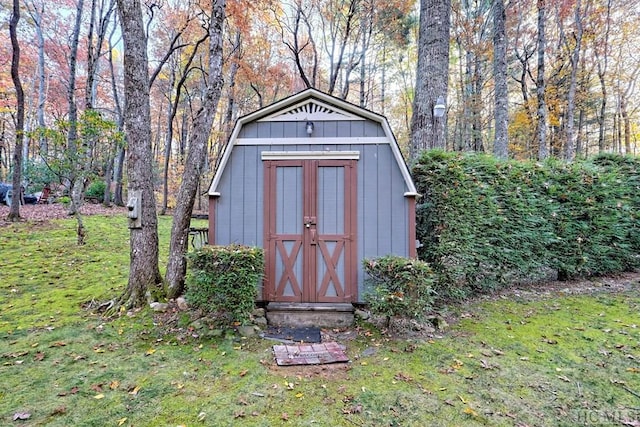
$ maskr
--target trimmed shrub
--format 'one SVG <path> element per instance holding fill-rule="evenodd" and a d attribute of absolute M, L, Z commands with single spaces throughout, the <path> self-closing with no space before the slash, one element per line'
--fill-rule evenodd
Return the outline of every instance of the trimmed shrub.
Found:
<path fill-rule="evenodd" d="M 263 252 L 261 248 L 236 245 L 228 246 L 205 246 L 187 255 L 188 259 L 188 270 L 185 286 L 185 299 L 194 307 L 199 309 L 208 314 L 219 314 L 229 324 L 234 323 L 247 324 L 250 319 L 250 314 L 255 305 L 259 282 L 263 274 L 264 265 Z"/>
<path fill-rule="evenodd" d="M 368 275 L 371 286 L 369 291 L 363 296 L 371 311 L 375 314 L 386 316 L 388 325 L 392 317 L 400 316 L 414 318 L 421 321 L 428 313 L 434 302 L 433 275 L 432 271 L 428 264 L 419 260 L 390 255 L 374 259 L 364 259 L 363 264 L 365 271 Z"/>
<path fill-rule="evenodd" d="M 90 184 L 85 192 L 85 197 L 98 200 L 99 202 L 103 202 L 105 193 L 106 185 L 104 181 L 98 180 L 99 181 L 94 181 Z"/>
<path fill-rule="evenodd" d="M 610 274 L 640 267 L 640 234 L 638 216 L 640 210 L 639 177 L 640 159 L 613 155 L 598 156 L 586 161 L 567 163 L 552 159 L 545 162 L 502 161 L 488 155 L 431 151 L 423 154 L 412 171 L 419 192 L 424 196 L 417 208 L 417 235 L 423 246 L 419 251 L 420 258 L 429 263 L 438 276 L 439 298 L 463 297 L 476 292 L 486 292 L 515 283 L 537 281 L 557 276 L 562 279 L 582 276 Z"/>

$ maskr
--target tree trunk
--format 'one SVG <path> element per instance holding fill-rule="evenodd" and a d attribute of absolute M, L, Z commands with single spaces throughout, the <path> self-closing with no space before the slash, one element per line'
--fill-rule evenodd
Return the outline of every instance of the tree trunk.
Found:
<path fill-rule="evenodd" d="M 631 125 L 629 115 L 627 108 L 627 101 L 626 94 L 623 94 L 621 98 L 620 106 L 623 123 L 624 131 L 624 145 L 625 149 L 624 152 L 627 156 L 632 154 L 631 141 Z"/>
<path fill-rule="evenodd" d="M 24 136 L 24 119 L 25 115 L 24 104 L 24 94 L 22 85 L 19 74 L 20 60 L 20 48 L 17 35 L 17 29 L 20 18 L 20 4 L 19 0 L 13 0 L 13 8 L 9 27 L 12 50 L 11 71 L 12 80 L 16 91 L 17 110 L 16 114 L 15 137 L 16 139 L 13 157 L 13 178 L 12 182 L 13 190 L 13 197 L 8 216 L 8 220 L 12 221 L 16 221 L 20 219 L 20 207 L 22 180 L 22 152 Z"/>
<path fill-rule="evenodd" d="M 584 155 L 583 131 L 584 125 L 584 120 L 585 112 L 583 108 L 580 108 L 578 115 L 578 128 L 576 138 L 576 157 L 583 157 Z"/>
<path fill-rule="evenodd" d="M 508 104 L 507 67 L 507 39 L 505 27 L 506 19 L 504 0 L 495 0 L 493 5 L 494 43 L 494 68 L 495 90 L 495 138 L 493 150 L 494 155 L 499 158 L 504 159 L 508 158 Z"/>
<path fill-rule="evenodd" d="M 69 214 L 76 218 L 77 240 L 78 245 L 84 245 L 86 234 L 83 221 L 79 210 L 83 202 L 83 195 L 86 182 L 85 181 L 83 162 L 84 153 L 82 153 L 78 146 L 78 111 L 75 98 L 77 60 L 81 25 L 84 0 L 79 0 L 76 6 L 76 14 L 69 63 L 70 70 L 69 73 L 68 94 L 69 114 L 69 131 L 67 136 L 68 150 L 71 158 L 72 170 L 70 174 L 69 187 L 71 201 L 69 205 Z"/>
<path fill-rule="evenodd" d="M 446 115 L 436 121 L 433 112 L 433 108 L 440 96 L 446 105 L 448 88 L 449 66 L 450 1 L 451 0 L 421 0 L 418 58 L 415 93 L 411 126 L 411 158 L 416 158 L 420 150 L 446 147 L 445 133 L 446 125 Z"/>
<path fill-rule="evenodd" d="M 177 198 L 178 202 L 174 213 L 166 278 L 167 294 L 171 299 L 183 293 L 186 270 L 186 262 L 185 255 L 188 249 L 188 234 L 192 211 L 202 170 L 207 152 L 209 137 L 215 113 L 220 97 L 223 81 L 222 76 L 223 50 L 223 25 L 225 18 L 225 0 L 214 0 L 212 5 L 211 20 L 209 30 L 209 65 L 206 96 L 202 107 L 198 112 L 195 120 L 183 177 Z"/>
<path fill-rule="evenodd" d="M 477 54 L 473 54 L 473 75 L 472 112 L 472 143 L 473 151 L 478 152 L 484 152 L 482 137 L 482 112 L 483 108 L 482 91 L 483 82 L 484 82 L 482 70 L 481 60 Z"/>
<path fill-rule="evenodd" d="M 176 113 L 180 95 L 178 92 L 173 101 L 171 95 L 175 86 L 175 70 L 172 70 L 169 86 L 169 91 L 167 117 L 167 128 L 165 142 L 165 150 L 163 174 L 163 183 L 162 206 L 160 211 L 160 215 L 165 215 L 168 208 L 168 188 L 169 174 L 170 160 L 172 148 L 173 132 L 173 124 Z"/>
<path fill-rule="evenodd" d="M 597 49 L 595 52 L 597 61 L 598 74 L 601 88 L 602 99 L 598 116 L 599 131 L 598 136 L 598 144 L 599 152 L 603 152 L 606 150 L 605 133 L 605 121 L 607 101 L 607 94 L 606 77 L 608 69 L 609 34 L 611 25 L 611 0 L 607 0 L 606 19 L 606 23 L 605 34 L 602 48 L 603 50 L 603 58 L 601 63 Z"/>
<path fill-rule="evenodd" d="M 123 178 L 124 162 L 126 151 L 124 147 L 119 147 L 115 162 L 114 178 L 115 182 L 114 197 L 114 203 L 118 206 L 125 206 L 123 195 Z"/>
<path fill-rule="evenodd" d="M 223 122 L 224 132 L 221 133 L 222 140 L 222 144 L 225 144 L 229 141 L 234 124 L 234 113 L 236 109 L 236 78 L 239 68 L 240 61 L 242 60 L 242 43 L 241 32 L 238 30 L 235 37 L 235 40 L 232 46 L 234 51 L 228 74 L 228 91 L 226 113 L 225 111 Z"/>
<path fill-rule="evenodd" d="M 576 0 L 575 11 L 575 44 L 571 53 L 570 60 L 571 69 L 570 74 L 570 82 L 569 91 L 567 97 L 567 110 L 566 133 L 566 137 L 564 155 L 565 160 L 572 161 L 575 156 L 576 144 L 574 131 L 575 111 L 576 107 L 575 102 L 577 87 L 577 73 L 580 60 L 580 53 L 581 49 L 583 32 L 582 19 L 581 0 Z"/>
<path fill-rule="evenodd" d="M 76 14 L 69 59 L 69 80 L 67 90 L 69 129 L 67 139 L 68 149 L 72 164 L 72 169 L 69 180 L 70 182 L 69 188 L 71 199 L 69 206 L 69 215 L 75 215 L 79 209 L 82 201 L 76 193 L 75 184 L 79 178 L 77 171 L 78 165 L 77 161 L 78 153 L 78 111 L 75 99 L 77 59 L 78 53 L 79 37 L 84 0 L 79 0 L 76 7 Z M 85 233 L 80 227 L 81 220 L 78 224 L 78 235 Z"/>
<path fill-rule="evenodd" d="M 44 129 L 46 125 L 45 117 L 46 87 L 45 89 L 46 80 L 45 71 L 46 73 L 45 58 L 45 43 L 42 25 L 42 19 L 44 11 L 44 2 L 37 6 L 34 1 L 31 7 L 27 6 L 35 27 L 38 44 L 38 89 L 37 120 L 39 129 Z M 48 146 L 47 139 L 43 136 L 39 136 L 39 153 L 41 157 L 46 157 L 48 152 Z"/>
<path fill-rule="evenodd" d="M 538 35 L 537 40 L 538 44 L 537 49 L 538 54 L 536 86 L 538 107 L 537 110 L 537 130 L 538 152 L 538 159 L 543 160 L 549 156 L 549 149 L 547 143 L 547 132 L 548 114 L 545 96 L 546 89 L 545 70 L 545 58 L 546 38 L 545 34 L 546 12 L 546 0 L 538 0 L 537 4 L 538 10 Z"/>
<path fill-rule="evenodd" d="M 141 228 L 131 228 L 130 233 L 130 273 L 127 287 L 118 304 L 127 308 L 143 306 L 147 301 L 147 293 L 153 294 L 161 289 L 161 277 L 158 265 L 158 237 L 156 207 L 152 175 L 151 129 L 147 49 L 140 0 L 118 0 L 118 7 L 124 43 L 124 78 L 125 106 L 124 113 L 125 133 L 128 144 L 127 173 L 129 197 L 136 193 L 140 199 L 140 208 Z"/>
<path fill-rule="evenodd" d="M 113 47 L 112 40 L 115 30 L 118 26 L 114 25 L 113 30 L 109 38 L 108 65 L 109 63 L 111 85 L 118 125 L 118 131 L 124 131 L 124 120 L 123 113 L 117 86 L 113 61 Z M 123 200 L 123 187 L 122 183 L 123 179 L 124 162 L 125 156 L 125 146 L 122 145 L 117 148 L 116 158 L 114 164 L 114 174 L 115 186 L 113 199 L 115 204 L 118 206 L 124 206 L 125 204 Z"/>

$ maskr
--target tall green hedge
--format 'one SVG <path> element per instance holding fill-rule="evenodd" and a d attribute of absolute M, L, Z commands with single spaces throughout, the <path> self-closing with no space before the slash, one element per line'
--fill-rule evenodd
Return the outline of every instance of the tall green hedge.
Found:
<path fill-rule="evenodd" d="M 423 245 L 418 255 L 433 267 L 439 277 L 438 294 L 450 297 L 462 297 L 477 291 L 487 291 L 521 281 L 539 280 L 555 273 L 561 278 L 622 272 L 640 266 L 640 218 L 640 183 L 639 178 L 640 158 L 604 155 L 586 161 L 567 163 L 553 160 L 543 163 L 499 160 L 486 155 L 430 151 L 422 154 L 412 171 L 418 190 L 423 196 L 418 203 L 418 237 Z"/>

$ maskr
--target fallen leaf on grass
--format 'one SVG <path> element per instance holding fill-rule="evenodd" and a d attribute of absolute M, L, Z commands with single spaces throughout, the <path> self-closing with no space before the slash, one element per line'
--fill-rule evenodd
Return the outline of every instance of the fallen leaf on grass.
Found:
<path fill-rule="evenodd" d="M 45 356 L 45 353 L 41 352 L 37 352 L 35 355 L 34 360 L 36 361 L 40 361 L 44 360 Z"/>
<path fill-rule="evenodd" d="M 150 348 L 150 349 L 146 351 L 145 355 L 147 356 L 152 355 L 156 352 L 156 349 L 152 348 Z"/>
<path fill-rule="evenodd" d="M 628 373 L 629 372 L 636 373 L 640 373 L 640 368 L 630 367 L 631 368 L 627 368 Z"/>
<path fill-rule="evenodd" d="M 361 404 L 357 404 L 348 408 L 345 408 L 342 410 L 343 414 L 347 415 L 348 414 L 358 414 L 362 413 L 363 409 L 363 407 Z"/>
<path fill-rule="evenodd" d="M 244 418 L 246 416 L 245 412 L 241 410 L 242 411 L 236 411 L 234 414 L 234 418 Z"/>
<path fill-rule="evenodd" d="M 246 376 L 249 371 L 246 369 L 244 370 L 242 370 L 239 374 L 240 377 L 242 377 Z"/>
<path fill-rule="evenodd" d="M 103 391 L 102 388 L 103 384 L 94 384 L 90 386 L 91 390 L 95 391 L 99 393 Z"/>
<path fill-rule="evenodd" d="M 20 352 L 4 354 L 1 356 L 4 358 L 17 358 L 25 356 L 25 355 L 29 354 L 29 351 L 24 351 Z"/>
<path fill-rule="evenodd" d="M 22 412 L 18 412 L 13 415 L 13 419 L 14 421 L 21 420 L 28 420 L 31 416 L 31 414 L 30 413 Z"/>
<path fill-rule="evenodd" d="M 441 373 L 446 374 L 450 374 L 455 372 L 460 369 L 464 366 L 464 362 L 461 361 L 457 359 L 454 359 L 453 363 L 446 369 L 440 371 Z"/>
<path fill-rule="evenodd" d="M 484 359 L 481 359 L 481 365 L 483 369 L 487 370 L 491 370 L 496 368 L 497 367 L 493 365 L 488 362 Z"/>
<path fill-rule="evenodd" d="M 66 408 L 65 406 L 61 406 L 57 408 L 56 408 L 52 411 L 51 416 L 62 415 L 66 413 Z"/>
<path fill-rule="evenodd" d="M 465 407 L 464 411 L 463 412 L 468 415 L 470 415 L 473 417 L 478 417 L 478 413 L 476 411 L 469 407 Z"/>
<path fill-rule="evenodd" d="M 122 426 L 127 420 L 127 417 L 124 417 L 119 420 L 118 421 L 118 426 Z"/>
<path fill-rule="evenodd" d="M 289 415 L 286 413 L 282 413 L 281 418 L 281 420 L 286 421 L 290 420 L 289 419 Z"/>
<path fill-rule="evenodd" d="M 128 394 L 134 395 L 134 396 L 138 394 L 141 388 L 141 386 L 136 386 L 128 392 L 130 393 Z"/>
<path fill-rule="evenodd" d="M 96 395 L 95 394 L 94 399 L 103 399 L 105 397 L 104 394 L 101 393 Z"/>
<path fill-rule="evenodd" d="M 63 397 L 69 395 L 77 394 L 79 392 L 79 388 L 77 387 L 72 387 L 69 392 L 62 392 L 58 394 L 59 397 Z"/>
<path fill-rule="evenodd" d="M 565 382 L 569 382 L 571 381 L 568 377 L 559 375 L 556 377 L 558 378 Z"/>
<path fill-rule="evenodd" d="M 413 378 L 403 373 L 399 373 L 394 376 L 394 379 L 398 381 L 410 382 L 414 379 Z"/>
<path fill-rule="evenodd" d="M 631 427 L 640 427 L 640 421 L 636 420 L 623 420 L 622 423 L 623 425 Z"/>
<path fill-rule="evenodd" d="M 116 390 L 119 387 L 120 383 L 119 381 L 115 380 L 109 384 L 109 388 L 112 390 Z"/>

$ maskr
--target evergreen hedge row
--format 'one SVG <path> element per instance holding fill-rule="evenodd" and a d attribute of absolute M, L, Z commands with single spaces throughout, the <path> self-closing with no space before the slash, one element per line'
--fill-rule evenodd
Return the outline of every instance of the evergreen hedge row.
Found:
<path fill-rule="evenodd" d="M 583 276 L 609 274 L 631 270 L 640 267 L 640 159 L 613 155 L 601 155 L 588 160 L 567 163 L 552 159 L 543 163 L 499 160 L 487 155 L 436 151 L 424 152 L 412 170 L 418 191 L 422 196 L 417 205 L 418 238 L 423 245 L 419 250 L 419 257 L 430 264 L 438 276 L 437 292 L 441 298 L 463 297 L 476 292 L 485 292 L 519 282 L 543 280 L 556 275 L 561 279 Z"/>

